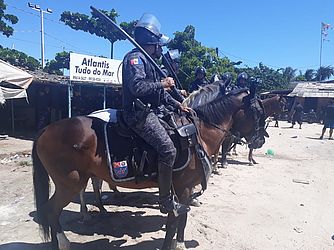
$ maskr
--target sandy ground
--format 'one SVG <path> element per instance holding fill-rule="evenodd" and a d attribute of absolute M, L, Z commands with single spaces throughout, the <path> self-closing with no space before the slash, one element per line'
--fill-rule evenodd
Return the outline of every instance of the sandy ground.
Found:
<path fill-rule="evenodd" d="M 190 249 L 210 250 L 221 249 L 334 249 L 334 201 L 333 197 L 334 189 L 334 141 L 318 139 L 322 126 L 318 124 L 305 124 L 302 129 L 290 129 L 288 123 L 280 122 L 280 128 L 268 127 L 270 136 L 263 148 L 256 150 L 254 155 L 259 164 L 252 166 L 247 165 L 247 150 L 244 145 L 237 148 L 239 155 L 230 159 L 229 167 L 222 170 L 222 175 L 211 177 L 208 189 L 200 199 L 203 204 L 199 207 L 193 207 L 190 213 L 186 230 L 186 246 Z M 116 199 L 104 186 L 104 202 L 109 214 L 101 218 L 95 211 L 93 221 L 88 225 L 82 224 L 80 218 L 78 200 L 73 201 L 63 212 L 61 220 L 65 232 L 72 243 L 72 249 L 155 249 L 162 245 L 165 219 L 157 209 L 157 194 L 155 189 L 138 192 L 125 189 L 120 189 L 125 193 L 125 197 Z M 38 226 L 34 221 L 35 212 L 34 208 L 30 154 L 31 141 L 9 138 L 0 142 L 0 249 L 21 249 L 26 250 L 39 249 L 48 249 L 49 245 L 41 241 L 38 230 Z M 91 191 L 87 193 L 88 203 L 93 204 L 93 195 Z M 268 148 L 273 151 L 275 155 L 266 155 Z M 90 210 L 97 211 L 94 206 L 90 205 Z"/>

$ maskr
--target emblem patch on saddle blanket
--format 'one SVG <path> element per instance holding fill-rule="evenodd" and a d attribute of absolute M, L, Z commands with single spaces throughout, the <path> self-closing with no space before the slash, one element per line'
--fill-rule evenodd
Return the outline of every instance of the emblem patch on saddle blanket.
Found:
<path fill-rule="evenodd" d="M 128 168 L 127 161 L 123 160 L 125 161 L 115 162 L 113 162 L 113 171 L 116 177 L 117 176 L 119 178 L 123 178 L 127 176 L 128 174 Z"/>

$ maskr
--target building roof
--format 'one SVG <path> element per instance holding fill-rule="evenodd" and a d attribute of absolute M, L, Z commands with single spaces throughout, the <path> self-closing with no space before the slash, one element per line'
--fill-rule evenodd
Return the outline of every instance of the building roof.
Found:
<path fill-rule="evenodd" d="M 305 97 L 329 98 L 334 98 L 334 83 L 329 83 L 309 82 L 301 82 L 303 83 L 298 83 L 296 87 L 293 90 L 288 96 Z"/>
<path fill-rule="evenodd" d="M 0 59 L 0 104 L 4 104 L 7 99 L 22 98 L 27 97 L 26 90 L 33 80 L 33 76 L 25 71 L 18 68 Z"/>

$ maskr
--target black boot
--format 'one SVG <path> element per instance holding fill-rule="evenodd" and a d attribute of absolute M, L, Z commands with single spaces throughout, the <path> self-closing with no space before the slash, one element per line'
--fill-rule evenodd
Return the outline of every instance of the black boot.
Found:
<path fill-rule="evenodd" d="M 163 213 L 173 213 L 176 217 L 181 214 L 188 213 L 186 212 L 190 211 L 190 207 L 176 202 L 173 196 L 170 191 L 171 190 L 172 176 L 172 168 L 163 164 L 159 164 L 158 168 L 159 174 L 159 195 L 160 211 Z"/>

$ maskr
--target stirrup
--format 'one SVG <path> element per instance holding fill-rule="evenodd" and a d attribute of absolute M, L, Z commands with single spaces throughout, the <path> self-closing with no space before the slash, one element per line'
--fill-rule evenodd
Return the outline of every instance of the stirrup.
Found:
<path fill-rule="evenodd" d="M 170 196 L 165 199 L 165 200 L 161 202 L 160 207 L 161 214 L 162 213 L 166 214 L 169 213 L 173 213 L 175 217 L 177 217 L 190 211 L 190 207 L 186 205 L 179 203 L 175 201 L 174 196 L 170 195 Z"/>

